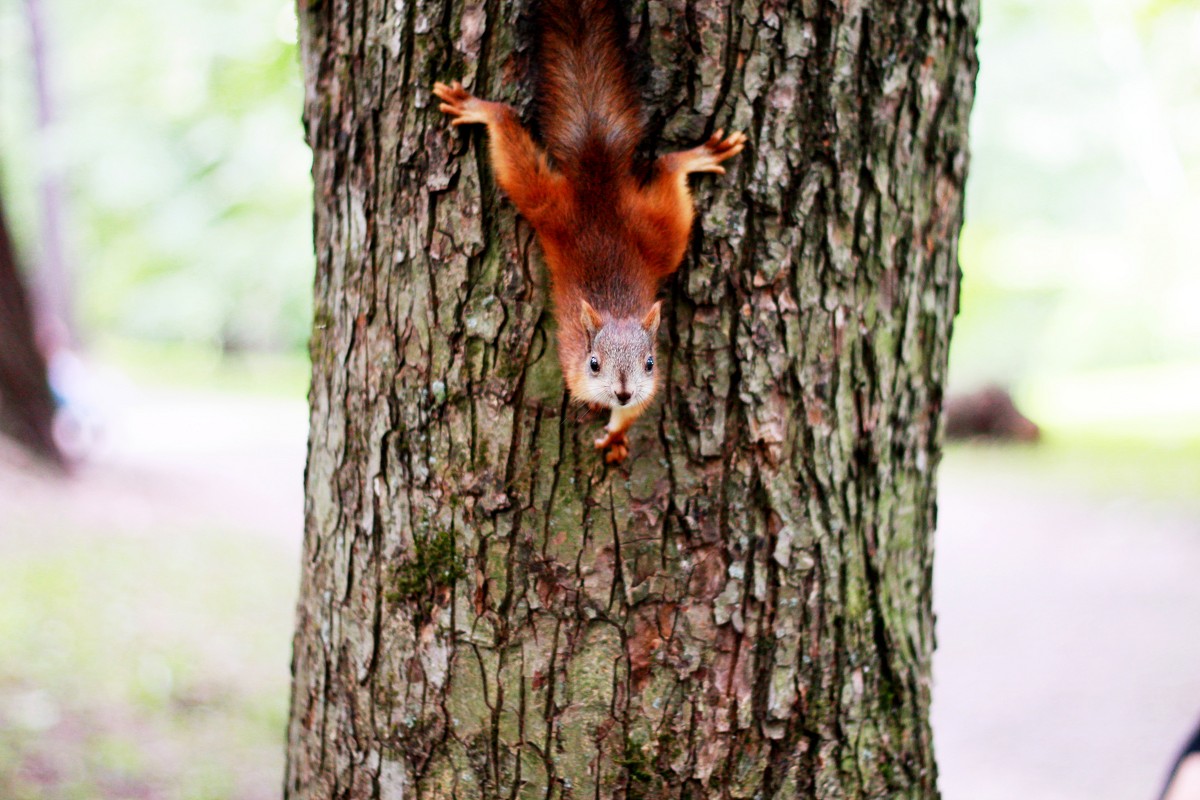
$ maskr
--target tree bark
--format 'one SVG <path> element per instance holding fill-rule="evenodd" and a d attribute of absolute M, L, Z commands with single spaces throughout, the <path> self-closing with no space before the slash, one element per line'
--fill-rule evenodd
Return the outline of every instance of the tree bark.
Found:
<path fill-rule="evenodd" d="M 0 204 L 0 432 L 51 464 L 62 466 L 64 462 L 53 435 L 55 404 L 48 384 L 45 360 L 37 346 L 32 312 L 21 276 L 14 244 L 9 234 L 2 204 Z"/>
<path fill-rule="evenodd" d="M 930 591 L 942 387 L 957 292 L 957 248 L 975 67 L 976 0 L 874 0 L 780 3 L 769 0 L 638 0 L 629 4 L 655 149 L 693 146 L 719 127 L 748 132 L 750 144 L 721 179 L 693 179 L 699 211 L 690 254 L 665 292 L 660 401 L 632 430 L 630 460 L 608 469 L 591 447 L 603 419 L 568 404 L 554 351 L 547 284 L 531 231 L 492 186 L 481 132 L 453 133 L 429 94 L 433 81 L 460 78 L 479 94 L 530 108 L 530 9 L 526 2 L 300 0 L 306 132 L 314 153 L 316 280 L 304 570 L 297 616 L 286 794 L 293 798 L 785 798 L 937 797 L 928 715 L 933 625 Z"/>

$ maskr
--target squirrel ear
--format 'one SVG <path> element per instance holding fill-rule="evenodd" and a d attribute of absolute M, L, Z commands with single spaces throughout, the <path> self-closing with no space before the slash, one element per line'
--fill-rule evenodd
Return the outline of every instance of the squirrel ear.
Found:
<path fill-rule="evenodd" d="M 603 324 L 602 320 L 598 312 L 585 300 L 581 300 L 581 322 L 587 333 L 590 339 L 598 333 Z"/>
<path fill-rule="evenodd" d="M 662 300 L 655 302 L 643 318 L 641 324 L 644 330 L 648 332 L 651 337 L 655 336 L 659 327 L 661 316 L 661 312 Z"/>

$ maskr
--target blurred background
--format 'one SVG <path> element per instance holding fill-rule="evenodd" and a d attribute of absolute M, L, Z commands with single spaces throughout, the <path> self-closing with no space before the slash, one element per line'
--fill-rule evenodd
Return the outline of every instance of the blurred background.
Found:
<path fill-rule="evenodd" d="M 50 361 L 57 442 L 79 463 L 67 479 L 0 439 L 0 798 L 274 798 L 281 783 L 292 617 L 302 526 L 311 258 L 309 156 L 302 139 L 294 15 L 291 2 L 25 0 L 0 5 L 0 203 L 38 320 L 34 335 Z M 1200 284 L 1195 242 L 1200 221 L 1200 4 L 1194 0 L 983 0 L 978 91 L 972 126 L 973 156 L 962 245 L 963 293 L 951 359 L 951 389 L 968 443 L 951 444 L 941 469 L 935 604 L 939 619 L 934 718 L 943 794 L 949 800 L 1152 797 L 1200 709 Z"/>

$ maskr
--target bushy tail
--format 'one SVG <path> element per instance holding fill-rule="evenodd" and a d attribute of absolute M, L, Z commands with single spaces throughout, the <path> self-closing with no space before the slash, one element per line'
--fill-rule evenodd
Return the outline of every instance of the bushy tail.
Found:
<path fill-rule="evenodd" d="M 628 51 L 628 32 L 620 0 L 542 0 L 538 13 L 540 89 L 539 123 L 546 148 L 562 170 L 583 179 L 599 176 L 613 176 L 629 171 L 635 150 L 643 136 L 640 96 L 634 81 Z"/>

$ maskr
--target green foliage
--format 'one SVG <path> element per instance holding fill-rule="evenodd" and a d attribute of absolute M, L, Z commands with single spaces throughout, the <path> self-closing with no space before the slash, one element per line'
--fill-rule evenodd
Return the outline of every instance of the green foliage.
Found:
<path fill-rule="evenodd" d="M 1018 384 L 1052 375 L 1157 362 L 1190 362 L 1200 357 L 1200 329 L 1193 299 L 1200 295 L 1200 273 L 1194 269 L 1194 220 L 1200 216 L 1200 128 L 1193 123 L 1200 109 L 1200 51 L 1194 45 L 1194 33 L 1200 23 L 1200 4 L 1175 0 L 1064 0 L 1050 4 L 1028 0 L 984 0 L 980 38 L 980 71 L 971 133 L 972 161 L 967 193 L 967 224 L 962 241 L 963 299 L 951 357 L 952 383 L 960 386 L 990 381 Z"/>
<path fill-rule="evenodd" d="M 308 336 L 312 269 L 309 158 L 300 123 L 301 95 L 291 4 L 193 0 L 153 4 L 124 0 L 98 5 L 75 0 L 50 3 L 51 65 L 61 97 L 62 125 L 53 140 L 69 188 L 68 240 L 77 272 L 80 312 L 88 330 L 138 337 L 216 343 L 227 348 L 301 346 Z M 8 4 L 0 13 L 4 82 L 0 87 L 0 123 L 7 133 L 0 156 L 7 168 L 5 194 L 12 197 L 23 243 L 34 243 L 36 163 L 29 62 L 21 4 Z"/>

